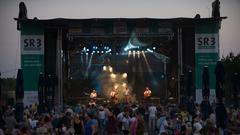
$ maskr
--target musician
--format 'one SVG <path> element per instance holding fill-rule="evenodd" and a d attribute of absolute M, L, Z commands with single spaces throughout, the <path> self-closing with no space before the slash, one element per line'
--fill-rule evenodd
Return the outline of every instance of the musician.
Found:
<path fill-rule="evenodd" d="M 118 94 L 115 88 L 110 92 L 111 101 L 112 99 L 113 102 L 117 102 L 118 98 L 117 99 L 117 94 Z"/>
<path fill-rule="evenodd" d="M 90 99 L 92 99 L 96 100 L 97 96 L 97 93 L 95 89 L 91 92 L 90 97 Z"/>
<path fill-rule="evenodd" d="M 128 104 L 129 100 L 129 94 L 130 92 L 128 88 L 126 87 L 124 91 L 125 100 Z"/>
<path fill-rule="evenodd" d="M 146 86 L 144 93 L 143 93 L 144 95 L 144 99 L 150 99 L 151 95 L 151 90 L 147 87 Z"/>

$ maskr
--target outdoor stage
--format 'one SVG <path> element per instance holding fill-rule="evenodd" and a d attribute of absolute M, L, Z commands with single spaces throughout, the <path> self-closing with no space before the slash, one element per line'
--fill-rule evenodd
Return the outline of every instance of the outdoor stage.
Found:
<path fill-rule="evenodd" d="M 175 98 L 180 102 L 181 95 L 194 96 L 197 102 L 201 101 L 202 78 L 201 78 L 203 66 L 208 66 L 211 80 L 210 87 L 211 92 L 210 97 L 215 97 L 213 92 L 215 79 L 213 72 L 217 61 L 219 57 L 219 36 L 218 34 L 222 18 L 172 18 L 168 19 L 146 18 L 94 18 L 92 19 L 53 19 L 45 20 L 31 19 L 15 20 L 20 21 L 21 27 L 21 66 L 23 70 L 25 94 L 24 99 L 25 104 L 37 102 L 39 88 L 38 81 L 40 72 L 44 74 L 44 78 L 51 80 L 49 84 L 44 84 L 43 92 L 49 102 L 62 106 L 64 102 L 77 98 L 86 97 L 85 93 L 90 93 L 94 88 L 102 98 L 108 97 L 111 90 L 116 87 L 120 94 L 124 89 L 129 88 L 131 95 L 137 101 L 141 100 L 145 87 L 149 87 L 152 92 L 152 97 L 157 97 L 163 100 L 167 100 L 170 96 Z"/>

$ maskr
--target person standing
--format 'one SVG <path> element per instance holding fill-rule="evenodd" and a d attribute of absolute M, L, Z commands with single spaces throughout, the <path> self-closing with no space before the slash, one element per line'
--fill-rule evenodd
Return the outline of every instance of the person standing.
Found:
<path fill-rule="evenodd" d="M 221 102 L 223 101 L 219 101 L 216 106 L 215 112 L 216 114 L 216 123 L 217 129 L 218 127 L 221 131 L 222 132 L 226 129 L 227 121 L 227 112 L 225 107 L 223 103 Z"/>
<path fill-rule="evenodd" d="M 113 135 L 117 133 L 117 121 L 113 113 L 114 112 L 109 112 L 108 119 L 106 126 L 106 130 L 108 134 L 109 135 Z"/>
<path fill-rule="evenodd" d="M 94 124 L 93 120 L 91 119 L 93 119 L 93 115 L 89 113 L 88 112 L 85 116 L 85 120 L 86 120 L 84 127 L 85 135 L 94 135 L 96 128 L 95 130 L 96 126 Z"/>
<path fill-rule="evenodd" d="M 150 130 L 155 130 L 155 126 L 156 116 L 157 110 L 155 105 L 154 107 L 153 103 L 148 109 L 149 114 L 149 118 L 148 125 Z"/>
<path fill-rule="evenodd" d="M 130 126 L 130 118 L 128 112 L 124 112 L 122 120 L 122 131 L 124 135 L 128 135 L 129 134 Z"/>
<path fill-rule="evenodd" d="M 168 121 L 167 123 L 165 112 L 162 112 L 162 113 L 157 121 L 157 126 L 159 130 L 159 135 L 166 134 L 167 134 Z"/>
<path fill-rule="evenodd" d="M 78 114 L 77 113 L 74 117 L 73 123 L 73 127 L 75 131 L 75 134 L 78 135 L 83 135 L 83 124 L 84 126 L 82 119 L 80 119 Z"/>
<path fill-rule="evenodd" d="M 144 131 L 144 120 L 142 115 L 138 112 L 136 112 L 137 122 L 137 124 L 136 135 L 143 135 Z"/>
<path fill-rule="evenodd" d="M 136 135 L 136 130 L 138 122 L 137 119 L 136 115 L 133 111 L 130 121 L 131 125 L 131 135 Z"/>
<path fill-rule="evenodd" d="M 5 125 L 6 131 L 7 133 L 11 133 L 15 126 L 16 126 L 17 122 L 15 118 L 14 119 L 14 115 L 13 112 L 9 112 L 9 113 L 5 119 L 4 120 L 6 124 Z"/>
<path fill-rule="evenodd" d="M 125 101 L 127 103 L 129 103 L 129 94 L 130 92 L 128 88 L 126 87 L 124 91 Z"/>
<path fill-rule="evenodd" d="M 118 101 L 117 94 L 118 96 L 117 89 L 116 90 L 115 88 L 111 90 L 110 94 L 110 98 L 113 103 L 117 103 Z"/>
<path fill-rule="evenodd" d="M 104 134 L 106 119 L 106 114 L 102 105 L 101 107 L 100 105 L 98 113 L 98 117 L 100 132 L 102 134 Z"/>

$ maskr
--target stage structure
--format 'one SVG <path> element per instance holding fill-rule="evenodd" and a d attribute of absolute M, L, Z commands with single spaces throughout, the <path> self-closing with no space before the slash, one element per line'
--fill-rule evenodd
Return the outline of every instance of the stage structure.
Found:
<path fill-rule="evenodd" d="M 187 83 L 187 74 L 190 69 L 193 73 L 192 82 L 193 82 L 191 94 L 198 102 L 201 101 L 202 80 L 201 77 L 204 65 L 209 67 L 211 96 L 214 97 L 214 89 L 215 85 L 214 70 L 216 63 L 219 59 L 219 31 L 223 17 L 202 18 L 198 17 L 192 18 L 173 18 L 169 19 L 147 18 L 103 18 L 81 19 L 65 19 L 61 18 L 44 20 L 37 19 L 17 18 L 18 24 L 18 28 L 21 32 L 21 68 L 23 69 L 24 83 L 24 99 L 25 105 L 38 102 L 38 82 L 39 74 L 43 73 L 46 78 L 53 76 L 57 79 L 50 81 L 53 83 L 51 89 L 45 90 L 46 101 L 50 100 L 54 101 L 54 105 L 61 106 L 63 102 L 76 99 L 85 96 L 90 93 L 92 89 L 96 89 L 100 96 L 104 96 L 104 91 L 113 87 L 118 86 L 128 87 L 139 101 L 143 96 L 144 87 L 149 87 L 152 91 L 152 96 L 165 100 L 171 96 L 178 99 L 182 95 L 188 95 L 184 87 L 180 90 L 181 83 Z M 109 76 L 104 70 L 111 70 Z M 118 79 L 122 74 L 124 79 Z M 182 75 L 184 81 L 179 81 Z M 46 80 L 45 83 L 50 83 Z"/>

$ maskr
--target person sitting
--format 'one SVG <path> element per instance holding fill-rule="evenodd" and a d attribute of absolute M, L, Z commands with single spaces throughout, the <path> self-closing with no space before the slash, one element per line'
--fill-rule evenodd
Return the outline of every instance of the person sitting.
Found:
<path fill-rule="evenodd" d="M 97 98 L 97 94 L 95 89 L 91 92 L 90 97 L 90 98 L 95 100 Z"/>

